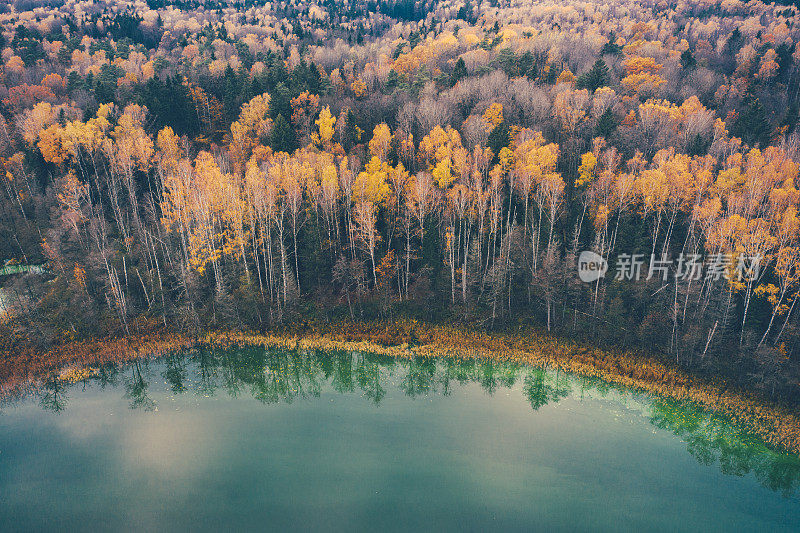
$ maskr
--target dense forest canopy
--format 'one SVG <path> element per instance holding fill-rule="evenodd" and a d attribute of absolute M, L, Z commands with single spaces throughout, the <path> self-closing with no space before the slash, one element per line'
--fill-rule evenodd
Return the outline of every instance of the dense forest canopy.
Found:
<path fill-rule="evenodd" d="M 48 344 L 110 332 L 131 333 L 150 326 L 264 328 L 297 320 L 387 316 L 400 312 L 427 319 L 457 319 L 499 328 L 525 322 L 565 336 L 661 354 L 681 365 L 761 388 L 769 394 L 800 400 L 797 299 L 800 294 L 800 194 L 798 189 L 800 82 L 800 16 L 794 5 L 733 0 L 688 2 L 488 0 L 352 2 L 151 0 L 134 2 L 18 0 L 0 10 L 0 164 L 3 170 L 0 210 L 0 297 L 4 346 Z M 606 275 L 587 283 L 577 276 L 582 251 L 593 251 L 610 265 Z M 641 277 L 616 270 L 640 260 Z"/>

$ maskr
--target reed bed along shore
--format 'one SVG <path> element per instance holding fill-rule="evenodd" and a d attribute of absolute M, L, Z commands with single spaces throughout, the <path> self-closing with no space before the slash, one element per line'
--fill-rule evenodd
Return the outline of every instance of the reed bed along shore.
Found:
<path fill-rule="evenodd" d="M 4 399 L 48 376 L 57 373 L 67 381 L 74 381 L 76 376 L 85 375 L 82 371 L 108 363 L 125 363 L 144 357 L 153 357 L 180 350 L 194 347 L 197 343 L 197 338 L 178 332 L 160 329 L 156 329 L 147 333 L 103 339 L 69 342 L 47 351 L 17 350 L 10 352 L 0 351 L 0 400 Z"/>
<path fill-rule="evenodd" d="M 42 353 L 0 353 L 0 398 L 55 372 L 65 376 L 90 375 L 76 371 L 111 362 L 124 363 L 139 358 L 157 356 L 198 346 L 227 347 L 242 345 L 297 349 L 363 351 L 400 358 L 437 357 L 492 359 L 561 370 L 596 378 L 625 387 L 680 400 L 690 401 L 726 416 L 770 445 L 800 454 L 800 415 L 795 408 L 765 399 L 755 394 L 727 387 L 725 382 L 699 378 L 661 361 L 637 353 L 602 350 L 544 336 L 532 330 L 498 333 L 488 333 L 465 327 L 426 324 L 411 320 L 398 320 L 389 322 L 345 322 L 305 327 L 303 331 L 284 330 L 269 334 L 235 331 L 210 331 L 197 337 L 165 330 L 129 337 L 73 343 Z"/>

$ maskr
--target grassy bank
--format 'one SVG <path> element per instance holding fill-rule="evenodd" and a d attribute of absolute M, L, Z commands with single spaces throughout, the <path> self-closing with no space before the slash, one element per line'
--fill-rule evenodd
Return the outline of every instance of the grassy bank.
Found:
<path fill-rule="evenodd" d="M 125 362 L 141 357 L 158 355 L 203 344 L 212 346 L 255 345 L 271 347 L 365 351 L 402 358 L 427 357 L 485 358 L 560 369 L 602 379 L 609 382 L 679 400 L 688 400 L 727 416 L 771 445 L 800 453 L 800 416 L 795 408 L 768 400 L 755 394 L 729 388 L 725 382 L 699 378 L 666 363 L 640 354 L 602 350 L 550 338 L 528 329 L 502 333 L 488 333 L 464 327 L 424 324 L 409 319 L 389 322 L 343 322 L 283 330 L 267 335 L 234 331 L 212 331 L 196 337 L 164 330 L 140 336 L 70 344 L 45 353 L 15 353 L 0 355 L 0 392 L 9 393 L 49 373 L 69 367 L 82 368 L 109 362 Z"/>

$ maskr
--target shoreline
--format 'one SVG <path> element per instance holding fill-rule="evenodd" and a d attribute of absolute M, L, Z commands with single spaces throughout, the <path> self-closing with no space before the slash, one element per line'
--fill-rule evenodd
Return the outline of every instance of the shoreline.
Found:
<path fill-rule="evenodd" d="M 316 325 L 299 332 L 288 330 L 265 334 L 245 331 L 222 330 L 204 332 L 196 337 L 168 330 L 157 330 L 147 334 L 81 342 L 71 342 L 42 353 L 0 354 L 0 397 L 9 396 L 47 375 L 70 368 L 84 368 L 103 363 L 123 363 L 205 345 L 220 348 L 242 345 L 299 349 L 362 351 L 400 358 L 424 357 L 470 359 L 490 359 L 561 370 L 600 379 L 613 384 L 680 401 L 691 401 L 708 410 L 722 414 L 769 445 L 800 455 L 800 414 L 790 406 L 743 391 L 728 388 L 725 382 L 700 378 L 656 359 L 629 352 L 608 351 L 547 337 L 530 329 L 509 333 L 488 333 L 464 327 L 428 324 L 410 320 L 399 320 L 390 322 L 346 322 Z"/>

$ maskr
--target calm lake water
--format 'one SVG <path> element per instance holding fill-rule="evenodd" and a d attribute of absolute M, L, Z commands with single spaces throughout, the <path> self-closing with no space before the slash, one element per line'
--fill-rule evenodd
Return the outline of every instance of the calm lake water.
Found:
<path fill-rule="evenodd" d="M 800 458 L 772 451 L 724 420 L 687 405 L 624 390 L 578 376 L 486 361 L 401 360 L 361 353 L 302 352 L 241 348 L 224 350 L 198 350 L 167 358 L 102 368 L 96 377 L 72 384 L 55 379 L 0 406 L 0 530 L 361 530 L 529 530 L 797 531 L 800 525 Z"/>

